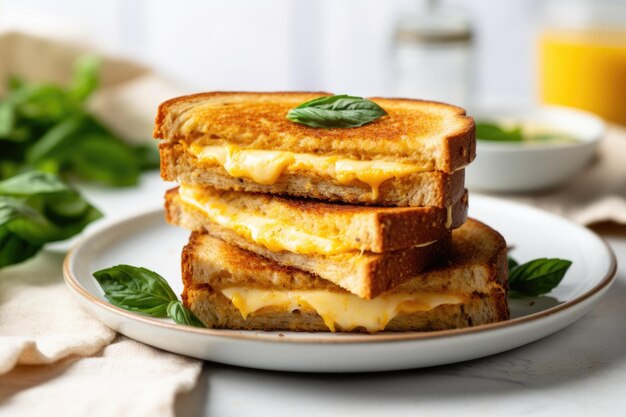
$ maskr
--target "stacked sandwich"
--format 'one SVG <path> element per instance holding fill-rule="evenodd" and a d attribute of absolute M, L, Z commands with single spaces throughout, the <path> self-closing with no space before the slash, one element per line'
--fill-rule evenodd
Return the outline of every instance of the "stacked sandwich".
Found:
<path fill-rule="evenodd" d="M 160 140 L 161 177 L 181 184 L 166 193 L 166 218 L 171 223 L 193 231 L 182 253 L 183 301 L 208 328 L 314 331 L 379 331 L 430 330 L 458 328 L 508 319 L 506 245 L 501 236 L 489 227 L 467 217 L 468 194 L 464 188 L 464 168 L 475 156 L 474 122 L 460 108 L 439 103 L 399 99 L 373 99 L 387 114 L 361 127 L 325 129 L 298 124 L 285 118 L 290 109 L 326 94 L 314 93 L 206 93 L 172 99 L 159 106 L 154 135 Z"/>

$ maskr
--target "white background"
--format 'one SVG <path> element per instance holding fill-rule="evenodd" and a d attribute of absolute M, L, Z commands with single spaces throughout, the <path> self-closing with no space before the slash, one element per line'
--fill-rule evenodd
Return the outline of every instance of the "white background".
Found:
<path fill-rule="evenodd" d="M 111 53 L 131 57 L 148 64 L 189 90 L 322 90 L 367 95 L 390 95 L 392 66 L 390 60 L 394 22 L 400 15 L 418 7 L 421 1 L 397 0 L 239 0 L 221 1 L 179 0 L 175 1 L 139 0 L 80 1 L 76 0 L 0 0 L 0 30 L 18 29 L 79 40 Z M 474 97 L 481 101 L 502 100 L 533 101 L 535 97 L 534 68 L 534 34 L 537 4 L 531 0 L 445 0 L 444 5 L 465 9 L 473 19 L 476 38 Z"/>

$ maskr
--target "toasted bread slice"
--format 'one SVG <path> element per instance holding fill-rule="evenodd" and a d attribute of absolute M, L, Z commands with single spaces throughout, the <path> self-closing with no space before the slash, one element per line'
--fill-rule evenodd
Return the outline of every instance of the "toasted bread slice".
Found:
<path fill-rule="evenodd" d="M 217 328 L 266 330 L 327 331 L 331 329 L 342 331 L 377 330 L 383 329 L 392 331 L 449 329 L 489 323 L 508 319 L 507 298 L 508 294 L 506 248 L 504 240 L 497 232 L 480 222 L 470 219 L 465 225 L 454 231 L 451 255 L 448 260 L 398 285 L 373 300 L 361 300 L 329 281 L 295 268 L 285 267 L 273 261 L 241 249 L 206 234 L 192 233 L 188 245 L 183 249 L 182 264 L 184 286 L 183 301 L 207 326 Z M 377 321 L 358 319 L 380 313 L 381 307 L 389 307 L 397 297 L 405 301 L 390 309 L 384 310 Z M 286 306 L 284 294 L 299 301 L 297 305 Z M 343 306 L 354 307 L 353 315 L 341 311 Z M 307 303 L 307 294 L 314 294 L 313 303 Z M 257 302 L 249 298 L 257 290 Z M 325 294 L 329 294 L 324 305 Z"/>
<path fill-rule="evenodd" d="M 460 226 L 466 221 L 468 204 L 467 193 L 448 209 L 429 207 L 376 207 L 335 204 L 312 200 L 273 196 L 264 194 L 217 190 L 211 187 L 190 187 L 185 185 L 168 191 L 166 195 L 166 204 L 169 218 L 181 218 L 182 214 L 169 214 L 175 212 L 185 212 L 196 230 L 201 230 L 216 224 L 232 230 L 250 241 L 264 246 L 271 251 L 288 251 L 306 254 L 320 254 L 329 255 L 352 251 L 366 251 L 378 253 L 409 248 L 430 243 L 447 236 L 450 230 Z"/>
<path fill-rule="evenodd" d="M 424 245 L 380 253 L 354 250 L 324 255 L 313 253 L 302 254 L 285 250 L 276 251 L 276 242 L 285 243 L 286 230 L 266 234 L 248 219 L 243 229 L 251 230 L 250 235 L 258 234 L 261 244 L 255 242 L 238 227 L 224 226 L 209 220 L 208 216 L 193 206 L 184 203 L 173 193 L 168 193 L 166 203 L 166 218 L 169 223 L 183 227 L 193 231 L 204 232 L 247 250 L 272 259 L 283 265 L 296 267 L 318 275 L 335 283 L 362 298 L 370 299 L 386 291 L 406 279 L 417 274 L 426 267 L 447 258 L 450 246 L 450 232 L 447 232 L 437 240 Z M 314 244 L 321 245 L 314 236 L 304 236 L 310 240 L 303 245 L 296 241 L 294 245 L 299 248 Z M 292 233 L 290 237 L 302 240 L 302 233 Z M 251 229 L 246 225 L 252 225 Z"/>
<path fill-rule="evenodd" d="M 187 144 L 200 141 L 206 144 L 232 144 L 247 149 L 290 152 L 320 156 L 335 156 L 356 160 L 378 160 L 409 163 L 416 165 L 420 171 L 441 171 L 450 173 L 470 163 L 475 155 L 475 130 L 473 121 L 461 108 L 441 103 L 406 99 L 370 98 L 385 110 L 388 114 L 366 125 L 356 128 L 323 129 L 310 127 L 292 122 L 285 118 L 289 110 L 309 100 L 330 94 L 324 93 L 276 93 L 212 92 L 180 97 L 162 103 L 159 107 L 155 122 L 154 137 L 172 142 L 183 142 Z"/>
<path fill-rule="evenodd" d="M 311 170 L 284 171 L 272 184 L 262 184 L 244 176 L 236 177 L 231 176 L 220 163 L 213 160 L 202 160 L 191 153 L 185 151 L 185 146 L 179 143 L 164 142 L 159 145 L 161 165 L 161 174 L 164 180 L 187 184 L 212 186 L 220 189 L 263 193 L 280 194 L 343 202 L 351 204 L 370 204 L 396 206 L 427 206 L 444 208 L 450 206 L 464 194 L 464 170 L 460 169 L 452 173 L 447 173 L 440 171 L 415 172 L 405 176 L 389 178 L 373 188 L 368 184 L 358 179 L 347 184 L 336 179 Z"/>

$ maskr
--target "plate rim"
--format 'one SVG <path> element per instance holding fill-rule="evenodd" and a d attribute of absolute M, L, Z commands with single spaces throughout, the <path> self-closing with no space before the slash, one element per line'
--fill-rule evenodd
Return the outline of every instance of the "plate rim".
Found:
<path fill-rule="evenodd" d="M 187 332 L 199 335 L 238 340 L 287 344 L 359 344 L 401 342 L 425 340 L 431 340 L 483 333 L 505 328 L 513 328 L 563 312 L 593 297 L 609 287 L 615 279 L 617 268 L 617 261 L 614 252 L 603 237 L 588 229 L 601 243 L 609 256 L 609 266 L 604 276 L 593 287 L 576 297 L 563 303 L 545 310 L 509 320 L 472 327 L 426 332 L 409 332 L 366 334 L 346 334 L 346 337 L 336 337 L 337 333 L 314 333 L 320 336 L 314 340 L 290 336 L 284 332 L 262 333 L 261 331 L 253 333 L 241 333 L 237 330 L 200 328 L 162 321 L 158 319 L 125 310 L 110 303 L 94 295 L 84 287 L 72 272 L 71 264 L 75 261 L 75 254 L 87 243 L 113 228 L 123 229 L 124 224 L 136 222 L 140 219 L 152 217 L 159 213 L 164 213 L 164 209 L 161 207 L 157 209 L 153 208 L 147 211 L 112 223 L 83 237 L 65 256 L 63 264 L 63 274 L 65 283 L 78 295 L 99 307 L 139 323 L 156 326 L 162 329 Z M 560 219 L 575 227 L 586 228 L 568 219 L 550 212 L 528 205 L 493 197 L 480 195 L 480 199 L 490 200 L 521 207 Z"/>

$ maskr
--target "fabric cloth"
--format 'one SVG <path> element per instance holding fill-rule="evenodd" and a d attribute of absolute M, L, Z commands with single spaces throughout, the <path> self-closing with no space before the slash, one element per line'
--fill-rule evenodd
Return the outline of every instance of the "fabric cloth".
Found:
<path fill-rule="evenodd" d="M 515 195 L 501 194 L 495 195 L 548 210 L 568 218 L 583 225 L 609 221 L 626 225 L 626 128 L 613 125 L 609 127 L 607 134 L 600 144 L 597 155 L 592 164 L 571 181 L 557 189 L 533 194 L 519 194 Z"/>
<path fill-rule="evenodd" d="M 30 262 L 0 270 L 0 415 L 23 416 L 45 415 L 84 416 L 174 416 L 174 400 L 178 393 L 192 389 L 201 370 L 201 361 L 156 349 L 119 335 L 88 314 L 73 297 L 65 286 L 61 273 L 62 254 L 43 252 Z"/>
<path fill-rule="evenodd" d="M 192 389 L 201 370 L 201 361 L 156 349 L 119 335 L 88 314 L 78 303 L 65 285 L 62 275 L 63 254 L 44 251 L 28 262 L 0 270 L 0 415 L 21 416 L 62 415 L 66 417 L 82 416 L 174 416 L 175 395 Z M 160 101 L 180 93 L 164 80 L 138 65 L 118 59 L 104 58 L 101 87 L 90 102 L 94 112 L 106 123 L 125 137 L 150 140 L 154 112 Z M 73 45 L 13 33 L 0 36 L 0 97 L 6 75 L 17 74 L 28 80 L 67 83 L 71 75 L 74 59 L 85 50 Z"/>

